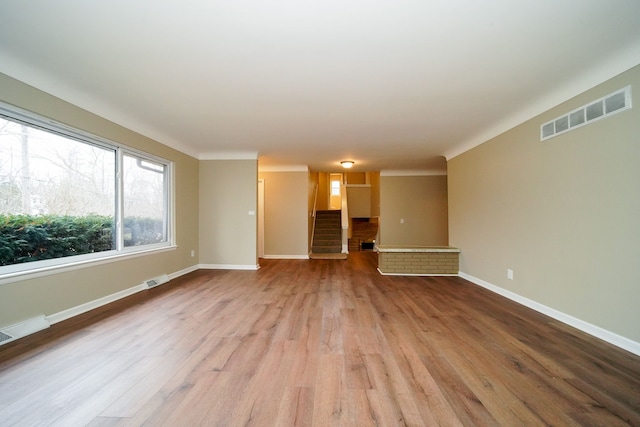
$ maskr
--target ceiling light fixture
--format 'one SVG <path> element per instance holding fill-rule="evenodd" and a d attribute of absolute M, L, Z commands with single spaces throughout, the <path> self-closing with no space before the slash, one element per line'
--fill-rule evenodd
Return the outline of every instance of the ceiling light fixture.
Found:
<path fill-rule="evenodd" d="M 342 167 L 347 169 L 351 168 L 354 164 L 354 162 L 352 161 L 342 161 L 340 162 L 342 166 Z"/>

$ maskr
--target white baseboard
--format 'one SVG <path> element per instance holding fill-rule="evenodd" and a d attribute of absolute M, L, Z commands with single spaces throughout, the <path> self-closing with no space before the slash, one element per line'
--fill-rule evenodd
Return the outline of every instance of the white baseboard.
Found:
<path fill-rule="evenodd" d="M 201 264 L 197 267 L 200 269 L 211 269 L 234 270 L 257 270 L 260 268 L 258 264 L 254 265 L 244 265 L 222 264 Z"/>
<path fill-rule="evenodd" d="M 39 315 L 2 329 L 1 331 L 0 329 L 1 337 L 0 345 L 3 345 L 39 331 L 49 328 L 50 323 L 44 315 Z"/>
<path fill-rule="evenodd" d="M 614 333 L 544 305 L 475 277 L 460 271 L 459 276 L 460 277 L 500 295 L 525 306 L 555 319 L 595 337 L 628 351 L 636 355 L 640 356 L 640 343 Z"/>
<path fill-rule="evenodd" d="M 185 269 L 172 273 L 168 275 L 170 279 L 173 279 L 187 274 L 197 270 L 199 269 L 198 265 L 194 265 Z"/>
<path fill-rule="evenodd" d="M 57 323 L 92 310 L 134 294 L 141 291 L 149 289 L 145 283 L 143 283 L 115 293 L 62 311 L 45 317 L 50 324 Z M 171 280 L 198 269 L 197 265 L 170 274 L 168 275 Z"/>
<path fill-rule="evenodd" d="M 97 308 L 147 289 L 146 284 L 141 284 L 101 298 L 73 307 L 51 315 L 46 317 L 50 324 L 54 324 L 71 318 Z"/>

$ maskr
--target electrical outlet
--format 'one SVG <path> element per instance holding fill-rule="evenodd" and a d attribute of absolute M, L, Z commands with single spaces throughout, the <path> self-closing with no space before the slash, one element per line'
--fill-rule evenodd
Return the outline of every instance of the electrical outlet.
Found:
<path fill-rule="evenodd" d="M 191 257 L 195 257 L 195 250 L 191 250 Z"/>
<path fill-rule="evenodd" d="M 511 269 L 507 269 L 507 278 L 511 280 L 513 280 L 513 270 Z"/>
<path fill-rule="evenodd" d="M 400 220 L 400 224 L 404 224 L 405 221 L 404 218 L 401 218 Z"/>

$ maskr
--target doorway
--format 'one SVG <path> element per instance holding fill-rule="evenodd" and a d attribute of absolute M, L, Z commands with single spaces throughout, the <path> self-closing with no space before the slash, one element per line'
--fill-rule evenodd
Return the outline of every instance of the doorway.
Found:
<path fill-rule="evenodd" d="M 340 210 L 342 207 L 342 200 L 341 189 L 343 177 L 342 173 L 331 173 L 329 181 L 329 210 Z"/>
<path fill-rule="evenodd" d="M 264 258 L 264 194 L 264 179 L 259 179 L 258 182 L 258 227 L 257 246 L 258 258 Z"/>

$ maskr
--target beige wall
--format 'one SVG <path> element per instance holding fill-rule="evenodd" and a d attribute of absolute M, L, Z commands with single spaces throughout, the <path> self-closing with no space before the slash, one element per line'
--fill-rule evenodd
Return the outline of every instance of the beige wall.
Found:
<path fill-rule="evenodd" d="M 259 178 L 264 179 L 265 195 L 264 219 L 265 229 L 264 243 L 265 251 L 265 257 L 307 257 L 309 252 L 308 233 L 309 180 L 309 172 L 259 172 Z"/>
<path fill-rule="evenodd" d="M 450 243 L 461 249 L 460 268 L 462 272 L 576 318 L 640 343 L 640 221 L 640 109 L 635 108 L 598 121 L 543 142 L 539 138 L 541 124 L 630 84 L 636 99 L 640 93 L 640 70 L 639 66 L 453 159 L 448 162 Z M 514 280 L 507 280 L 507 269 L 513 269 Z"/>
<path fill-rule="evenodd" d="M 345 183 L 349 185 L 357 185 L 368 184 L 367 179 L 367 173 L 363 172 L 347 172 L 343 175 L 345 175 Z"/>
<path fill-rule="evenodd" d="M 200 214 L 199 218 L 200 246 L 200 264 L 207 266 L 249 268 L 257 266 L 257 160 L 205 160 L 200 162 L 199 187 Z"/>
<path fill-rule="evenodd" d="M 367 217 L 378 217 L 380 214 L 380 172 L 363 172 L 361 173 L 347 173 L 347 182 L 349 186 L 348 191 L 349 215 L 351 218 L 358 217 L 362 218 Z M 369 187 L 358 187 L 358 185 L 366 185 Z M 367 206 L 362 205 L 366 200 Z"/>
<path fill-rule="evenodd" d="M 347 194 L 348 212 L 349 218 L 367 218 L 371 217 L 371 185 L 347 185 L 346 188 Z"/>
<path fill-rule="evenodd" d="M 442 246 L 448 244 L 447 192 L 447 176 L 386 176 L 382 175 L 380 179 L 380 244 L 387 245 L 413 245 Z"/>
<path fill-rule="evenodd" d="M 348 173 L 347 176 L 348 184 L 367 184 L 371 185 L 371 208 L 370 217 L 376 217 L 380 215 L 380 172 L 363 172 L 361 173 Z M 329 207 L 328 203 L 329 197 L 329 173 L 325 172 L 316 172 L 318 183 L 318 201 L 317 210 L 327 210 Z"/>
<path fill-rule="evenodd" d="M 38 315 L 51 315 L 101 298 L 143 283 L 147 279 L 166 273 L 171 274 L 197 265 L 197 258 L 190 257 L 190 251 L 198 249 L 198 161 L 193 158 L 126 129 L 4 75 L 0 73 L 0 100 L 91 133 L 164 158 L 174 162 L 176 219 L 176 237 L 177 249 L 104 264 L 91 266 L 67 272 L 49 274 L 43 277 L 0 284 L 0 326 L 7 326 Z"/>
<path fill-rule="evenodd" d="M 380 216 L 380 172 L 368 172 L 369 181 L 371 188 L 371 217 L 376 217 Z"/>
<path fill-rule="evenodd" d="M 318 191 L 317 206 L 317 210 L 329 210 L 329 174 L 325 172 L 320 172 L 318 178 Z"/>

